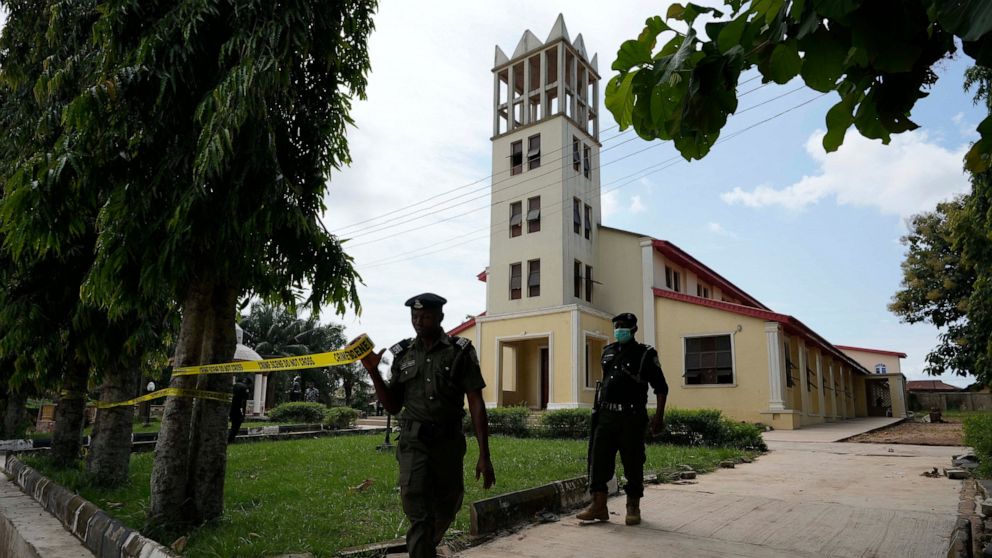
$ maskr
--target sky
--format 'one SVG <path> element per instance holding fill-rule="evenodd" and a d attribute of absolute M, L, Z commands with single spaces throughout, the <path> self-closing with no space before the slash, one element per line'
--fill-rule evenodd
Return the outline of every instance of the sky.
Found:
<path fill-rule="evenodd" d="M 969 188 L 960 162 L 982 113 L 960 87 L 969 59 L 961 54 L 939 66 L 940 80 L 912 112 L 921 129 L 894 137 L 888 147 L 850 131 L 840 151 L 826 155 L 820 144 L 826 111 L 838 98 L 805 89 L 798 80 L 784 86 L 762 85 L 758 79 L 740 85 L 740 108 L 724 128 L 724 138 L 743 129 L 740 135 L 721 142 L 703 161 L 684 162 L 669 143 L 638 140 L 630 130 L 620 133 L 608 112 L 601 106 L 603 224 L 672 241 L 775 311 L 795 316 L 833 343 L 906 352 L 901 368 L 908 379 L 932 379 L 922 373 L 926 354 L 936 343 L 937 331 L 930 326 L 904 324 L 885 308 L 900 285 L 907 218 Z M 609 68 L 621 43 L 638 35 L 647 17 L 667 12 L 665 2 L 617 0 L 607 5 L 590 0 L 474 2 L 382 0 L 370 44 L 371 70 L 366 100 L 354 103 L 355 126 L 347 132 L 353 163 L 331 175 L 324 222 L 342 238 L 362 277 L 361 312 L 322 318 L 343 323 L 351 335 L 366 332 L 383 348 L 413 334 L 404 300 L 427 290 L 448 298 L 444 326 L 450 328 L 485 309 L 485 284 L 475 278 L 488 264 L 489 204 L 494 46 L 512 53 L 526 28 L 543 40 L 560 12 L 573 39 L 581 32 L 589 55 L 597 53 L 604 82 L 614 74 Z M 965 386 L 972 380 L 945 373 L 941 380 Z"/>

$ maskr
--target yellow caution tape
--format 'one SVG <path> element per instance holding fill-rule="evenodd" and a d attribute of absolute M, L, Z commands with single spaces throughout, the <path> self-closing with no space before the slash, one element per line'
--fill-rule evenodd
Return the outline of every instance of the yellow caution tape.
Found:
<path fill-rule="evenodd" d="M 180 376 L 218 374 L 231 374 L 245 372 L 274 372 L 342 365 L 358 361 L 373 350 L 374 344 L 367 335 L 362 335 L 351 344 L 340 350 L 315 354 L 255 361 L 248 361 L 175 368 L 172 372 L 172 376 Z M 95 402 L 96 408 L 107 408 L 135 404 L 164 396 L 191 397 L 229 402 L 232 398 L 231 394 L 193 389 L 174 388 L 170 387 L 128 400 L 117 402 Z"/>
<path fill-rule="evenodd" d="M 95 408 L 109 408 L 113 407 L 131 405 L 165 396 L 184 397 L 191 397 L 214 400 L 225 402 L 230 402 L 232 398 L 231 394 L 203 390 L 193 389 L 175 388 L 171 387 L 152 392 L 142 396 L 124 401 L 114 402 L 94 402 Z"/>
<path fill-rule="evenodd" d="M 340 350 L 315 354 L 254 361 L 247 361 L 197 366 L 175 368 L 172 372 L 172 376 L 202 375 L 209 374 L 230 374 L 246 372 L 270 372 L 285 371 L 341 365 L 358 361 L 373 350 L 374 344 L 366 335 L 362 335 L 351 344 Z"/>

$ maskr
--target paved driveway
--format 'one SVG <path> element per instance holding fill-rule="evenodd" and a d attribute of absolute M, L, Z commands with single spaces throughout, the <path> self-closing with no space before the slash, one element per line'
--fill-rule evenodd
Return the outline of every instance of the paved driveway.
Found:
<path fill-rule="evenodd" d="M 570 515 L 559 522 L 536 526 L 466 551 L 459 555 L 474 558 L 517 557 L 642 557 L 675 556 L 724 557 L 933 557 L 946 555 L 956 517 L 961 481 L 920 476 L 933 467 L 949 467 L 951 456 L 963 448 L 857 444 L 813 441 L 803 442 L 797 434 L 792 441 L 768 441 L 771 452 L 750 463 L 700 476 L 697 484 L 649 486 L 642 502 L 643 525 L 632 527 L 623 526 L 624 497 L 610 499 L 611 523 L 583 525 Z M 811 430 L 810 441 L 824 438 Z"/>

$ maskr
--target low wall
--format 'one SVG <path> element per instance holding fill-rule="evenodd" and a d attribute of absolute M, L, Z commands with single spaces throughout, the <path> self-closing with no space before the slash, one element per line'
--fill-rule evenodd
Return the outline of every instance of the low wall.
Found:
<path fill-rule="evenodd" d="M 992 393 L 953 392 L 939 393 L 912 392 L 908 399 L 912 411 L 927 411 L 934 407 L 944 411 L 949 409 L 967 411 L 992 411 Z"/>
<path fill-rule="evenodd" d="M 172 558 L 177 556 L 160 544 L 143 536 L 107 514 L 90 502 L 62 487 L 21 462 L 13 454 L 7 454 L 5 468 L 8 475 L 25 493 L 31 496 L 62 523 L 65 528 L 77 538 L 96 556 L 118 558 Z"/>

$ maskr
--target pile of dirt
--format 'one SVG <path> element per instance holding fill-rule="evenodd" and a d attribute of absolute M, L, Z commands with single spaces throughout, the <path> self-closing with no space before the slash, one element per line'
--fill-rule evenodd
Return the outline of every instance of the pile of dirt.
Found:
<path fill-rule="evenodd" d="M 864 443 L 901 444 L 942 446 L 963 446 L 963 425 L 958 422 L 935 423 L 903 422 L 889 427 L 853 437 L 844 441 Z"/>

